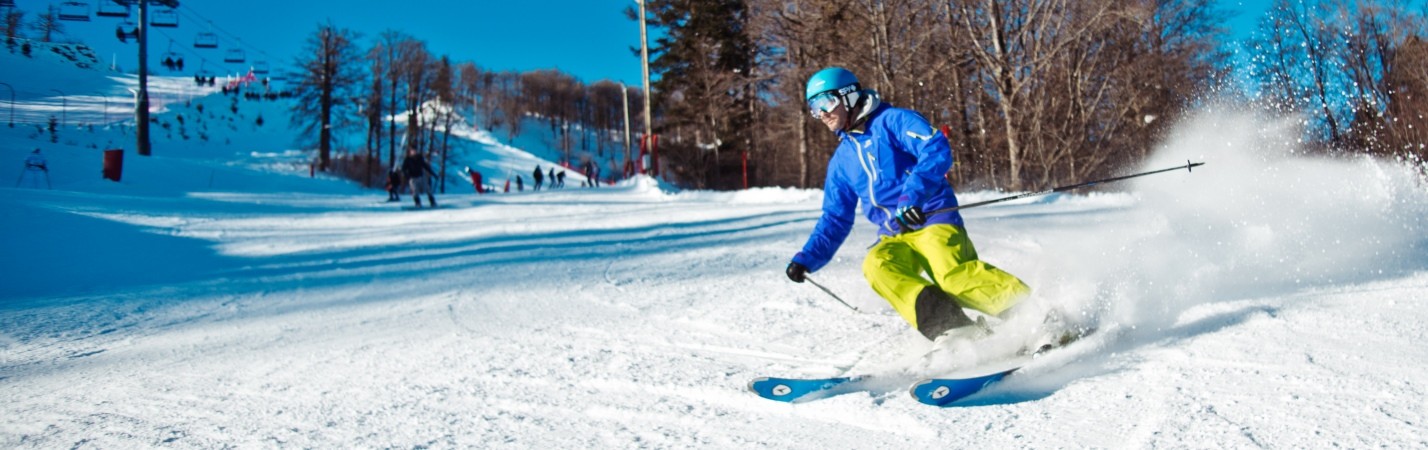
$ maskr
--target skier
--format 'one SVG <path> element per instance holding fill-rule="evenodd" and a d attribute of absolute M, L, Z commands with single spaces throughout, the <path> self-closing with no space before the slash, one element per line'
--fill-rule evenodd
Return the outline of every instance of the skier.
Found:
<path fill-rule="evenodd" d="M 566 172 L 563 170 L 556 175 L 557 185 L 558 187 L 563 189 L 565 186 L 565 176 Z"/>
<path fill-rule="evenodd" d="M 35 148 L 31 154 L 25 160 L 25 165 L 21 175 L 16 185 L 18 187 L 28 177 L 32 178 L 32 183 L 36 188 L 42 175 L 45 179 L 47 184 L 49 183 L 47 163 L 47 159 L 41 154 L 40 148 Z"/>
<path fill-rule="evenodd" d="M 470 177 L 474 187 L 475 191 L 479 194 L 484 194 L 485 190 L 483 185 L 481 173 L 473 170 L 468 166 L 464 169 Z"/>
<path fill-rule="evenodd" d="M 862 267 L 866 280 L 902 317 L 931 341 L 947 331 L 976 324 L 963 309 L 970 308 L 992 316 L 1003 313 L 1029 294 L 1031 289 L 1016 277 L 979 259 L 958 212 L 925 213 L 958 205 L 955 195 L 945 176 L 952 163 L 949 141 L 918 113 L 881 102 L 875 90 L 864 89 L 852 72 L 840 67 L 828 67 L 809 77 L 804 94 L 811 114 L 838 135 L 840 143 L 829 162 L 824 187 L 823 211 L 807 242 L 786 267 L 786 276 L 796 282 L 804 282 L 806 274 L 821 269 L 829 262 L 851 231 L 860 201 L 866 218 L 879 227 L 880 240 L 869 250 Z"/>
<path fill-rule="evenodd" d="M 543 173 L 539 166 L 540 165 L 536 165 L 533 174 L 533 191 L 539 191 L 542 186 L 543 182 Z"/>
<path fill-rule="evenodd" d="M 402 170 L 410 185 L 416 207 L 421 208 L 420 194 L 425 193 L 433 209 L 438 206 L 431 191 L 431 182 L 427 175 L 436 176 L 435 172 L 422 156 L 421 152 L 414 148 L 410 148 L 402 163 Z"/>
<path fill-rule="evenodd" d="M 386 187 L 389 197 L 388 201 L 393 202 L 400 201 L 399 196 L 401 181 L 401 169 L 395 165 L 389 170 Z"/>
<path fill-rule="evenodd" d="M 549 184 L 549 188 L 553 189 L 557 187 L 556 182 L 557 178 L 556 177 L 556 173 L 554 167 L 552 166 L 549 171 L 547 175 L 547 179 Z"/>
<path fill-rule="evenodd" d="M 517 192 L 523 192 L 524 188 L 524 182 L 521 176 L 517 174 L 516 179 Z"/>

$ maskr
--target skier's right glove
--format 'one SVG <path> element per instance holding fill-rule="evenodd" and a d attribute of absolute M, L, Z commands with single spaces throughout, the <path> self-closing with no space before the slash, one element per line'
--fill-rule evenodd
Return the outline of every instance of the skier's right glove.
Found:
<path fill-rule="evenodd" d="M 786 273 L 789 279 L 795 282 L 802 283 L 806 280 L 805 275 L 807 272 L 807 267 L 797 262 L 790 262 L 786 269 Z"/>
<path fill-rule="evenodd" d="M 906 230 L 910 230 L 915 227 L 925 224 L 928 219 L 920 207 L 916 206 L 904 206 L 899 208 L 895 217 L 898 223 Z"/>

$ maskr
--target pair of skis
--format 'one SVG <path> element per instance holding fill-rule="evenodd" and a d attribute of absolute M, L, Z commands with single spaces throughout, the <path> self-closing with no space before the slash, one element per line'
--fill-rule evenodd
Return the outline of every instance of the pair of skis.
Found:
<path fill-rule="evenodd" d="M 761 377 L 749 382 L 749 389 L 763 398 L 782 402 L 797 403 L 830 397 L 842 394 L 867 390 L 868 386 L 883 385 L 897 381 L 894 376 L 864 375 L 854 377 L 808 378 Z M 917 380 L 908 390 L 911 396 L 920 403 L 936 406 L 946 406 L 972 395 L 1001 380 L 1030 362 L 1031 357 L 1023 357 L 995 365 L 944 376 Z"/>
<path fill-rule="evenodd" d="M 945 407 L 979 392 L 1003 379 L 1029 364 L 1036 358 L 1055 349 L 1062 348 L 1095 332 L 1094 328 L 1076 328 L 1062 332 L 1051 341 L 1036 347 L 1034 351 L 1024 350 L 1011 357 L 942 376 L 929 378 L 898 373 L 825 378 L 799 378 L 763 377 L 752 380 L 748 386 L 751 391 L 764 398 L 781 402 L 796 403 L 831 397 L 847 393 L 866 391 L 912 382 L 907 392 L 918 402 L 934 406 Z M 989 333 L 970 337 L 974 340 L 991 335 Z M 1048 322 L 1059 316 L 1048 316 Z"/>

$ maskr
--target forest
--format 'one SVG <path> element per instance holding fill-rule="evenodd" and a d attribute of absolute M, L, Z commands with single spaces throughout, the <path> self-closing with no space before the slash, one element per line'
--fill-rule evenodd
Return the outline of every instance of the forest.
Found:
<path fill-rule="evenodd" d="M 1232 102 L 1281 116 L 1303 116 L 1305 142 L 1325 157 L 1368 154 L 1421 164 L 1427 151 L 1428 55 L 1423 2 L 1380 0 L 1276 0 L 1246 42 L 1229 42 L 1224 24 L 1231 13 L 1208 0 L 951 0 L 648 0 L 644 5 L 653 37 L 649 43 L 653 129 L 658 138 L 656 173 L 663 178 L 688 188 L 735 189 L 750 186 L 819 187 L 836 138 L 808 116 L 801 92 L 810 73 L 827 66 L 847 67 L 888 103 L 917 111 L 948 134 L 956 162 L 948 177 L 960 187 L 1025 190 L 1120 173 L 1147 157 L 1153 146 L 1187 111 L 1218 102 Z M 485 129 L 519 136 L 524 116 L 549 127 L 570 165 L 584 158 L 638 158 L 641 150 L 624 139 L 626 103 L 632 121 L 641 122 L 642 88 L 605 81 L 587 84 L 559 71 L 501 72 L 431 54 L 419 38 L 396 31 L 383 32 L 364 46 L 359 34 L 328 24 L 315 30 L 299 63 L 298 117 L 325 168 L 334 152 L 378 175 L 407 146 L 427 151 L 437 163 L 448 153 L 450 127 L 463 117 L 476 117 Z M 366 142 L 334 150 L 332 129 L 366 129 Z M 396 110 L 405 114 L 405 126 L 382 119 Z M 631 5 L 626 12 L 635 21 L 639 12 Z"/>

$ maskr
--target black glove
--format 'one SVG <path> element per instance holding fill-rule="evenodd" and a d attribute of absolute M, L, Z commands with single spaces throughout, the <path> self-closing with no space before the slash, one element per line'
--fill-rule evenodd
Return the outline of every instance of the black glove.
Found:
<path fill-rule="evenodd" d="M 906 206 L 899 209 L 896 219 L 904 228 L 910 228 L 926 224 L 927 218 L 919 206 Z"/>
<path fill-rule="evenodd" d="M 803 265 L 796 262 L 790 262 L 786 269 L 786 273 L 789 279 L 795 282 L 801 283 L 805 281 L 805 275 L 809 269 Z"/>

